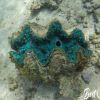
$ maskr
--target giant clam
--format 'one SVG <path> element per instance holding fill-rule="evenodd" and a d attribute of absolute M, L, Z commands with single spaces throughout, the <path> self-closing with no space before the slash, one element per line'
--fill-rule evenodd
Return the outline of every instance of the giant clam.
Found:
<path fill-rule="evenodd" d="M 80 84 L 79 80 L 76 78 L 78 73 L 84 68 L 84 63 L 85 65 L 88 61 L 88 60 L 92 54 L 92 52 L 89 48 L 88 43 L 85 41 L 84 34 L 80 29 L 77 29 L 77 28 L 72 31 L 70 35 L 69 35 L 63 30 L 62 26 L 59 21 L 53 21 L 50 25 L 48 30 L 46 36 L 42 38 L 35 35 L 30 26 L 31 25 L 25 25 L 22 29 L 20 33 L 17 38 L 13 38 L 13 36 L 10 41 L 11 45 L 11 49 L 15 50 L 10 52 L 10 56 L 12 60 L 16 65 L 20 73 L 26 76 L 33 81 L 40 80 L 41 80 L 47 83 L 50 82 L 55 82 L 60 84 L 61 92 L 63 89 L 63 85 L 67 84 L 68 83 L 63 83 L 63 81 L 66 80 L 70 83 L 72 79 L 73 81 L 73 82 L 69 89 L 70 89 L 72 85 L 73 89 L 72 91 L 74 91 L 76 88 L 77 92 L 79 90 L 80 92 L 80 86 L 79 88 L 76 86 Z M 74 84 L 74 80 L 75 82 L 75 87 Z M 65 93 L 64 91 L 62 94 Z M 62 80 L 63 79 L 64 77 L 64 80 Z"/>

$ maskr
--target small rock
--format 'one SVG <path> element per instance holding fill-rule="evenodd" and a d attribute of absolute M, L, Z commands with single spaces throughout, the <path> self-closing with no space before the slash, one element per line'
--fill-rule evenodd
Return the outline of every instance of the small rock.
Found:
<path fill-rule="evenodd" d="M 88 84 L 89 84 L 92 78 L 93 73 L 91 71 L 87 70 L 85 70 L 84 72 L 83 70 L 81 77 L 87 85 Z"/>
<path fill-rule="evenodd" d="M 36 10 L 41 11 L 42 8 L 48 8 L 54 10 L 52 9 L 57 9 L 58 7 L 58 5 L 55 1 L 51 0 L 34 0 L 34 1 L 32 4 L 31 9 L 34 13 L 35 10 L 38 11 Z"/>

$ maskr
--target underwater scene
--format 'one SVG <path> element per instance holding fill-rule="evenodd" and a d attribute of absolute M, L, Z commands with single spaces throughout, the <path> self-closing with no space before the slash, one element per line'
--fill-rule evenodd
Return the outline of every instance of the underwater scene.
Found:
<path fill-rule="evenodd" d="M 100 0 L 9 0 L 0 0 L 0 100 L 100 100 Z"/>

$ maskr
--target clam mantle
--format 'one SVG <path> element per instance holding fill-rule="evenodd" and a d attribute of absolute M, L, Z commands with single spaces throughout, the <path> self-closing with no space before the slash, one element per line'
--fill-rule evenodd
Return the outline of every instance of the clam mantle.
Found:
<path fill-rule="evenodd" d="M 66 56 L 66 59 L 71 63 L 75 63 L 79 62 L 79 55 L 83 56 L 81 57 L 83 58 L 87 58 L 91 56 L 92 52 L 88 47 L 88 43 L 85 40 L 83 32 L 79 29 L 77 28 L 72 31 L 70 35 L 67 34 L 63 29 L 59 21 L 55 21 L 50 24 L 49 28 L 45 37 L 39 37 L 35 35 L 32 31 L 31 27 L 29 25 L 25 25 L 22 29 L 22 30 L 17 38 L 11 38 L 11 48 L 15 51 L 11 51 L 10 54 L 11 57 L 15 63 L 21 65 L 19 64 L 24 64 L 23 60 L 24 62 L 25 53 L 30 50 L 30 51 L 34 52 L 34 53 L 36 57 L 42 65 L 46 65 L 48 63 L 51 53 L 57 48 L 62 50 Z"/>

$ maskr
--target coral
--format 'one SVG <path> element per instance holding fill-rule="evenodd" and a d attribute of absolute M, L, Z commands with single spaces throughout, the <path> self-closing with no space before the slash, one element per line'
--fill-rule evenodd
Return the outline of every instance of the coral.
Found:
<path fill-rule="evenodd" d="M 25 53 L 26 52 L 29 50 L 33 51 L 41 64 L 45 65 L 48 61 L 50 55 L 54 50 L 55 48 L 59 48 L 63 51 L 64 51 L 66 55 L 66 59 L 70 62 L 73 63 L 77 63 L 78 61 L 78 53 L 79 53 L 83 55 L 81 56 L 87 57 L 91 56 L 92 53 L 91 50 L 89 50 L 87 42 L 85 40 L 83 32 L 79 29 L 77 29 L 77 28 L 72 31 L 71 35 L 69 35 L 63 30 L 62 25 L 58 22 L 60 21 L 55 21 L 53 22 L 52 22 L 45 37 L 41 38 L 35 35 L 32 31 L 29 25 L 24 26 L 18 37 L 14 39 L 15 38 L 11 38 L 11 46 L 14 51 L 11 51 L 10 54 L 11 58 L 15 61 L 15 63 L 19 64 L 23 64 L 23 61 Z M 81 53 L 80 52 L 81 50 Z"/>

